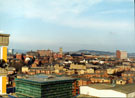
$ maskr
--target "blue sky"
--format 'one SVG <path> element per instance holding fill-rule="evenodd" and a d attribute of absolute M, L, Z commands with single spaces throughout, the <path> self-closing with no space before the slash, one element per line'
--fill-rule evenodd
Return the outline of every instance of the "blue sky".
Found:
<path fill-rule="evenodd" d="M 7 33 L 11 34 L 9 48 L 22 49 L 28 50 L 45 49 L 50 49 L 58 52 L 59 47 L 63 47 L 64 51 L 72 51 L 82 49 L 86 49 L 112 51 L 116 51 L 117 49 L 124 50 L 131 52 L 135 52 L 135 45 L 134 22 L 134 13 L 133 15 L 134 9 L 133 0 L 0 0 L 0 32 Z"/>

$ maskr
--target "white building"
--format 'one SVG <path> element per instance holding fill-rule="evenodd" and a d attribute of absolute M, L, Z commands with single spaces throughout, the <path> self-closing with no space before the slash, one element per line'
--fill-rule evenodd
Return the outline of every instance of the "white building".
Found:
<path fill-rule="evenodd" d="M 8 49 L 8 54 L 14 54 L 14 49 Z"/>
<path fill-rule="evenodd" d="M 80 94 L 82 94 L 98 97 L 122 97 L 129 98 L 133 97 L 131 98 L 135 97 L 135 84 L 120 85 L 115 86 L 107 84 L 92 84 L 88 86 L 81 86 L 80 89 Z"/>

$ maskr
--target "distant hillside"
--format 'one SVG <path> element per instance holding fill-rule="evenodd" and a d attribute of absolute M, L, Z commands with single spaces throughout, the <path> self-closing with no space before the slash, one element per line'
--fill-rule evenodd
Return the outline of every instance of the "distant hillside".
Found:
<path fill-rule="evenodd" d="M 115 55 L 115 53 L 106 51 L 102 51 L 92 50 L 81 50 L 77 51 L 77 52 L 89 54 L 98 55 Z"/>
<path fill-rule="evenodd" d="M 29 50 L 24 50 L 18 49 L 14 49 L 14 53 L 25 53 Z"/>
<path fill-rule="evenodd" d="M 135 53 L 128 53 L 128 56 L 131 57 L 135 57 Z"/>

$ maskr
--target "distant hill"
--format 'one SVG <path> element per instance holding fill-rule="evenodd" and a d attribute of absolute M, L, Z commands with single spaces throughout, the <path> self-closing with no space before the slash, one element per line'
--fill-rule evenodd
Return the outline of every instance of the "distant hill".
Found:
<path fill-rule="evenodd" d="M 128 53 L 128 57 L 135 57 L 135 53 Z"/>
<path fill-rule="evenodd" d="M 69 52 L 70 54 L 75 53 L 79 54 L 83 53 L 86 54 L 99 55 L 115 55 L 117 53 L 113 52 L 105 51 L 91 50 L 80 50 L 78 51 L 74 52 L 76 51 L 72 52 Z M 18 49 L 14 49 L 14 53 L 25 53 L 29 51 L 31 50 L 24 50 Z M 135 53 L 128 53 L 128 57 L 135 57 Z M 66 53 L 67 53 L 67 52 L 66 51 Z"/>
<path fill-rule="evenodd" d="M 24 53 L 24 54 L 29 50 L 24 50 L 18 49 L 14 49 L 14 53 Z"/>
<path fill-rule="evenodd" d="M 115 53 L 113 52 L 103 51 L 91 50 L 80 50 L 76 52 L 81 53 L 96 55 L 115 55 Z"/>

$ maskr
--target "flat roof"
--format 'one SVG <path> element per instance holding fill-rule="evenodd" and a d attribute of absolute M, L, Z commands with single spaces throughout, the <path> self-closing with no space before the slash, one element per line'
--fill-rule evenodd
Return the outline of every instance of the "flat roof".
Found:
<path fill-rule="evenodd" d="M 103 90 L 101 89 L 108 90 L 113 90 L 127 94 L 130 93 L 135 92 L 135 84 L 131 84 L 121 85 L 115 85 L 115 86 L 111 84 L 91 84 L 88 86 L 93 88 Z"/>
<path fill-rule="evenodd" d="M 64 81 L 67 80 L 65 81 L 70 80 L 76 80 L 76 78 L 74 78 L 63 76 L 59 77 L 54 75 L 43 75 L 39 74 L 41 75 L 29 75 L 22 78 L 17 79 L 20 80 L 24 80 L 28 81 L 41 83 L 50 82 L 60 81 Z"/>

